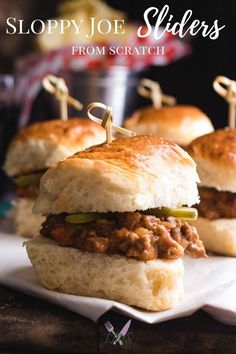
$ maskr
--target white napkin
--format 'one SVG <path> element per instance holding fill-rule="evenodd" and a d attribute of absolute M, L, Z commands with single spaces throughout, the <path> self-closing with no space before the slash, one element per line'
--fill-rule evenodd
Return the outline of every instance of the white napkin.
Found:
<path fill-rule="evenodd" d="M 185 294 L 180 304 L 169 310 L 161 312 L 152 312 L 144 311 L 113 301 L 101 299 L 70 295 L 48 290 L 43 287 L 39 282 L 27 256 L 26 250 L 23 246 L 24 239 L 19 236 L 0 232 L 0 284 L 14 288 L 28 294 L 51 302 L 66 308 L 91 319 L 95 321 L 103 314 L 111 309 L 136 319 L 149 323 L 157 323 L 172 319 L 190 315 L 201 308 L 216 319 L 224 323 L 232 325 L 236 325 L 236 259 L 227 257 L 211 256 L 207 259 L 192 259 L 188 257 L 184 257 L 185 273 L 184 282 Z"/>

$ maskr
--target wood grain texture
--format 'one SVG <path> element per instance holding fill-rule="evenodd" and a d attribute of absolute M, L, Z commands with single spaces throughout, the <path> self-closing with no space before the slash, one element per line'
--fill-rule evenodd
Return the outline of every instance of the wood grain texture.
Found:
<path fill-rule="evenodd" d="M 199 311 L 190 317 L 174 320 L 159 324 L 145 324 L 138 321 L 132 321 L 130 329 L 132 333 L 131 342 L 121 348 L 117 343 L 115 347 L 110 344 L 106 343 L 107 332 L 103 324 L 108 319 L 119 331 L 128 319 L 117 315 L 111 312 L 106 314 L 100 320 L 101 323 L 99 336 L 101 353 L 140 353 L 144 354 L 161 353 L 184 353 L 188 354 L 195 353 L 236 353 L 236 327 L 223 325 L 215 321 L 202 311 Z"/>
<path fill-rule="evenodd" d="M 52 304 L 33 298 L 7 288 L 0 287 L 0 347 L 7 350 L 28 351 L 34 351 L 78 352 L 84 352 L 84 347 L 88 353 L 96 353 L 97 349 L 97 325 L 93 322 L 83 317 Z"/>
<path fill-rule="evenodd" d="M 108 338 L 108 333 L 104 325 L 105 321 L 110 321 L 118 333 L 129 318 L 110 311 L 101 317 L 97 325 L 90 320 L 52 304 L 27 296 L 11 289 L 0 286 L 0 354 L 27 353 L 47 354 L 52 353 L 99 353 L 103 354 L 134 353 L 150 354 L 155 353 L 177 353 L 196 354 L 201 353 L 232 354 L 236 352 L 236 327 L 223 325 L 215 321 L 203 312 L 199 311 L 192 316 L 163 323 L 150 325 L 132 319 L 131 325 L 123 346 L 112 344 L 112 337 Z"/>

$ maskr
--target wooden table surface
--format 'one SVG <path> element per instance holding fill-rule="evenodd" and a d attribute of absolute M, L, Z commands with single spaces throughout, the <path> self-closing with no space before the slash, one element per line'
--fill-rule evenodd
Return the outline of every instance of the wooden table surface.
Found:
<path fill-rule="evenodd" d="M 129 332 L 122 346 L 118 343 L 113 345 L 104 324 L 107 321 L 111 322 L 115 330 L 119 331 L 128 320 L 127 317 L 110 312 L 101 317 L 98 324 L 67 310 L 41 300 L 30 297 L 8 288 L 0 286 L 0 354 L 25 353 L 98 353 L 141 353 L 145 354 L 160 353 L 184 353 L 188 354 L 195 353 L 223 353 L 227 354 L 236 353 L 236 327 L 223 325 L 215 321 L 203 312 L 199 311 L 192 316 L 159 324 L 151 325 L 132 320 Z"/>

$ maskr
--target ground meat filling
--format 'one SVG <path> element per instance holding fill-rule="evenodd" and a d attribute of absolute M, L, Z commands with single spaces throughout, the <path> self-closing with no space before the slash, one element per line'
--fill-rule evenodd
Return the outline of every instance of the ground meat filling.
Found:
<path fill-rule="evenodd" d="M 23 198 L 32 199 L 36 199 L 39 193 L 39 186 L 35 186 L 31 185 L 26 187 L 18 186 L 16 188 L 16 193 L 18 197 Z"/>
<path fill-rule="evenodd" d="M 200 187 L 199 191 L 201 203 L 195 207 L 198 209 L 199 215 L 210 220 L 213 220 L 221 218 L 236 218 L 236 193 L 226 192 L 222 192 L 215 190 L 217 189 L 212 188 Z"/>
<path fill-rule="evenodd" d="M 159 258 L 171 260 L 177 259 L 183 256 L 185 252 L 195 258 L 202 257 L 206 257 L 205 250 L 203 244 L 199 239 L 196 229 L 188 224 L 172 217 L 165 219 L 160 219 L 154 216 L 141 214 L 140 212 L 117 213 L 113 214 L 107 219 L 101 219 L 85 224 L 72 224 L 66 223 L 64 214 L 49 216 L 42 226 L 41 233 L 42 235 L 56 240 L 60 246 L 68 246 L 77 248 L 84 251 L 102 253 L 123 255 L 145 261 Z"/>
<path fill-rule="evenodd" d="M 31 179 L 33 176 L 33 183 L 29 183 L 29 185 L 26 185 L 22 186 L 17 184 L 15 180 L 16 186 L 16 192 L 17 196 L 21 198 L 25 198 L 34 200 L 38 197 L 39 191 L 40 177 L 44 174 L 46 170 L 43 169 L 43 170 L 32 171 L 23 175 L 19 176 L 15 176 L 16 180 L 19 177 L 23 177 L 27 178 L 28 176 L 32 176 Z M 36 177 L 36 181 L 35 179 Z"/>

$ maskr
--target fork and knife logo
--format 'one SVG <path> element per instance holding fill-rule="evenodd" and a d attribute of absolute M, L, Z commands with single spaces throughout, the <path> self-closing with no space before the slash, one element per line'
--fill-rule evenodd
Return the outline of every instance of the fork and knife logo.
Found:
<path fill-rule="evenodd" d="M 122 340 L 125 337 L 129 330 L 131 323 L 131 318 L 123 327 L 119 333 L 117 335 L 114 330 L 114 326 L 108 321 L 104 323 L 104 325 L 108 332 L 113 334 L 114 338 L 113 343 L 114 346 L 115 344 L 116 346 L 117 342 L 122 346 L 124 344 Z"/>

